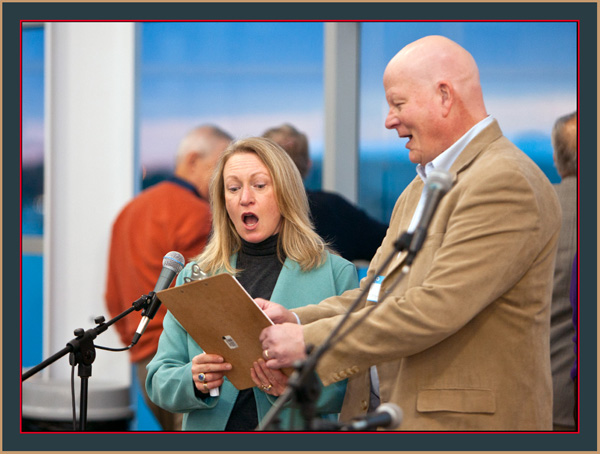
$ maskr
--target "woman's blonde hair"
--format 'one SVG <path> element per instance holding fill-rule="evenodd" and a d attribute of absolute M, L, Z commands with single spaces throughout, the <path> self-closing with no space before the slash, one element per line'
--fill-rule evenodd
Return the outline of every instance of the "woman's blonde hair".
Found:
<path fill-rule="evenodd" d="M 258 137 L 252 137 L 235 141 L 225 150 L 216 167 L 210 185 L 210 194 L 213 223 L 211 236 L 204 251 L 194 259 L 203 271 L 210 274 L 226 271 L 234 274 L 240 271 L 233 268 L 230 263 L 230 256 L 241 249 L 241 240 L 227 212 L 225 201 L 225 189 L 223 173 L 225 165 L 233 155 L 241 153 L 255 153 L 267 168 L 271 176 L 277 204 L 282 217 L 278 241 L 278 253 L 280 260 L 284 261 L 282 254 L 298 263 L 304 272 L 319 266 L 325 261 L 325 251 L 329 249 L 327 243 L 315 232 L 310 218 L 308 201 L 300 174 L 293 161 L 279 145 L 270 139 Z"/>

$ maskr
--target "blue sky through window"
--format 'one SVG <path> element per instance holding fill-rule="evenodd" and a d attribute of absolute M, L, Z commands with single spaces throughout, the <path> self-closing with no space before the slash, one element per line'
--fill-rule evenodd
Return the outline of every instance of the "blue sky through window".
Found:
<path fill-rule="evenodd" d="M 316 163 L 310 186 L 319 186 L 324 133 L 323 48 L 324 28 L 321 22 L 142 22 L 139 103 L 139 125 L 140 162 L 147 168 L 171 168 L 177 144 L 186 131 L 200 123 L 215 123 L 239 137 L 261 134 L 267 128 L 289 121 L 307 134 Z M 387 109 L 382 84 L 382 72 L 390 58 L 407 43 L 428 34 L 442 34 L 457 41 L 471 52 L 478 63 L 488 112 L 498 119 L 505 134 L 538 162 L 553 182 L 557 180 L 551 157 L 550 130 L 556 118 L 577 109 L 577 23 L 572 21 L 555 22 L 369 22 L 361 24 L 360 123 L 361 173 L 359 198 L 361 205 L 372 207 L 375 201 L 386 206 L 372 213 L 384 220 L 401 190 L 415 174 L 407 159 L 404 143 L 383 126 Z M 43 33 L 41 29 L 25 29 L 23 37 L 23 164 L 42 160 L 43 138 Z M 375 157 L 380 158 L 376 168 L 368 168 Z M 378 189 L 372 186 L 373 180 L 382 183 Z"/>

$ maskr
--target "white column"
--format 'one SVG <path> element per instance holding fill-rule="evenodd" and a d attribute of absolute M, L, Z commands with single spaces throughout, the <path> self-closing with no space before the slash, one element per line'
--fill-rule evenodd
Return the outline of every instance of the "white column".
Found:
<path fill-rule="evenodd" d="M 48 23 L 46 29 L 45 118 L 46 124 L 45 179 L 44 308 L 44 359 L 62 349 L 74 337 L 73 330 L 77 328 L 89 329 L 95 327 L 94 318 L 102 314 L 109 320 L 104 300 L 109 239 L 112 221 L 123 204 L 133 196 L 136 170 L 135 109 L 136 24 L 132 23 Z M 130 370 L 128 352 L 113 353 L 97 349 L 90 382 L 90 389 L 97 381 L 106 380 L 112 383 L 130 383 Z M 63 379 L 71 375 L 67 359 L 60 359 L 44 373 L 46 377 Z M 95 345 L 121 347 L 114 326 L 95 339 Z"/>
<path fill-rule="evenodd" d="M 352 202 L 357 203 L 358 173 L 359 91 L 359 59 L 360 51 L 359 42 L 360 24 L 351 22 L 343 23 L 325 23 L 325 145 L 323 161 L 323 189 L 339 192 Z"/>

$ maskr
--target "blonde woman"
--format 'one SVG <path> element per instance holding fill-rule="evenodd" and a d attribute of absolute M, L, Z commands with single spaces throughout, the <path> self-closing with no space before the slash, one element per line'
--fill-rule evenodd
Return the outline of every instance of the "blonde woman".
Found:
<path fill-rule="evenodd" d="M 315 303 L 358 286 L 357 274 L 354 265 L 331 251 L 325 242 L 313 229 L 310 219 L 307 199 L 300 174 L 291 159 L 279 145 L 266 138 L 248 138 L 233 143 L 224 153 L 216 168 L 210 188 L 213 223 L 212 236 L 203 253 L 192 260 L 178 276 L 177 284 L 183 284 L 198 268 L 208 275 L 232 273 L 252 297 L 275 301 L 289 309 Z M 232 367 L 221 357 L 202 350 L 169 312 L 165 319 L 157 354 L 148 366 L 147 391 L 152 400 L 161 407 L 184 413 L 183 430 L 214 431 L 253 431 L 285 387 L 288 378 L 279 371 L 266 368 L 263 359 L 257 359 L 252 374 L 256 387 L 239 392 L 223 375 Z M 336 418 L 342 403 L 346 383 L 323 388 L 317 407 L 320 418 Z M 297 411 L 287 408 L 282 415 L 282 429 L 292 429 L 290 421 L 302 422 L 299 415 L 292 419 L 291 413 Z M 219 396 L 210 396 L 209 391 L 220 388 Z"/>

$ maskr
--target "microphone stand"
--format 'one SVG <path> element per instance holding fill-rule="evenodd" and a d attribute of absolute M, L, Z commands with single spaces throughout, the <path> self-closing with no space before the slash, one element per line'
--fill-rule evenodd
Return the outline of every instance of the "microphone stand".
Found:
<path fill-rule="evenodd" d="M 300 406 L 300 410 L 304 418 L 305 430 L 310 431 L 318 431 L 320 426 L 314 419 L 316 412 L 315 403 L 320 393 L 319 382 L 315 370 L 318 362 L 325 352 L 351 332 L 378 304 L 372 305 L 366 314 L 335 339 L 334 338 L 340 331 L 350 316 L 366 295 L 377 278 L 387 267 L 397 254 L 407 249 L 412 242 L 413 233 L 404 232 L 394 243 L 394 249 L 367 282 L 357 297 L 339 322 L 330 333 L 323 343 L 315 350 L 312 345 L 307 346 L 307 357 L 302 361 L 297 361 L 294 365 L 294 371 L 290 377 L 286 388 L 262 420 L 256 430 L 261 431 L 266 431 L 278 421 L 278 416 L 287 402 L 292 399 Z M 405 269 L 398 280 L 394 282 L 393 288 L 409 270 Z"/>
<path fill-rule="evenodd" d="M 105 323 L 105 316 L 99 316 L 94 319 L 97 326 L 86 331 L 81 328 L 74 329 L 75 338 L 68 342 L 67 346 L 37 365 L 27 370 L 22 376 L 22 382 L 29 378 L 67 354 L 69 354 L 69 362 L 71 366 L 78 365 L 78 375 L 80 378 L 80 418 L 79 431 L 85 431 L 87 422 L 88 384 L 88 380 L 92 373 L 92 365 L 96 357 L 96 352 L 93 340 L 99 335 L 108 329 L 108 327 L 115 323 L 133 311 L 146 310 L 157 297 L 154 292 L 150 292 L 148 295 L 144 295 L 134 302 L 131 307 L 127 309 L 112 319 Z M 130 349 L 134 344 L 133 342 L 130 346 L 124 349 Z"/>

